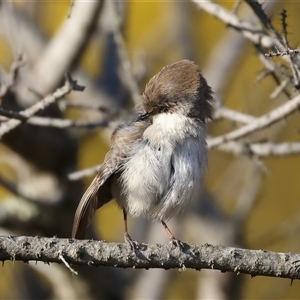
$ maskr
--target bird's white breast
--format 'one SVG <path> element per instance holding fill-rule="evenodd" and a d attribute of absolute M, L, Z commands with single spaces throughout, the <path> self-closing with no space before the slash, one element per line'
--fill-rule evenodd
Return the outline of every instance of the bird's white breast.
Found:
<path fill-rule="evenodd" d="M 206 165 L 206 158 L 205 125 L 182 115 L 171 113 L 163 113 L 153 117 L 153 124 L 148 127 L 145 131 L 142 138 L 136 141 L 124 166 L 120 179 L 122 194 L 118 200 L 119 205 L 124 207 L 128 213 L 134 216 L 144 215 L 155 220 L 165 220 L 169 218 L 173 215 L 182 211 L 189 202 L 199 194 Z"/>

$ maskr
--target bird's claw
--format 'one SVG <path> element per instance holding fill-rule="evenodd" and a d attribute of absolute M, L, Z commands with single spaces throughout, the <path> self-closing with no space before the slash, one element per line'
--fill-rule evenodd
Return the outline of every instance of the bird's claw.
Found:
<path fill-rule="evenodd" d="M 134 251 L 139 249 L 139 242 L 136 241 L 132 239 L 130 235 L 127 233 L 125 233 L 124 236 L 125 243 L 127 243 L 130 247 L 131 251 L 136 252 Z"/>
<path fill-rule="evenodd" d="M 174 244 L 175 248 L 179 248 L 182 252 L 184 249 L 184 244 L 183 242 L 179 240 L 174 237 L 170 239 L 170 242 L 173 247 Z"/>

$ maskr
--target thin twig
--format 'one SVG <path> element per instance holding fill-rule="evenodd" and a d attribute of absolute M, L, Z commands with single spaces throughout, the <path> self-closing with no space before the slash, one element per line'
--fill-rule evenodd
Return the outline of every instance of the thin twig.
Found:
<path fill-rule="evenodd" d="M 289 49 L 289 44 L 287 36 L 287 24 L 286 20 L 287 18 L 286 11 L 284 8 L 281 12 L 282 29 L 283 41 L 285 45 L 286 48 Z"/>
<path fill-rule="evenodd" d="M 47 94 L 55 89 L 60 83 L 65 73 L 75 65 L 81 54 L 87 46 L 90 38 L 96 26 L 104 1 L 84 1 L 74 0 L 74 5 L 72 9 L 72 17 L 64 20 L 59 29 L 43 50 L 34 61 L 35 62 L 27 86 L 36 86 L 40 93 Z"/>
<path fill-rule="evenodd" d="M 0 89 L 0 98 L 4 97 L 11 88 L 15 83 L 16 79 L 17 79 L 20 68 L 24 66 L 26 62 L 25 62 L 23 54 L 19 54 L 16 59 L 12 64 L 10 68 L 10 70 L 8 78 L 8 82 L 5 84 L 1 84 Z"/>
<path fill-rule="evenodd" d="M 75 81 L 75 86 L 73 86 L 73 82 L 68 76 L 67 78 L 64 85 L 64 86 L 58 89 L 52 94 L 49 95 L 43 99 L 36 103 L 30 107 L 20 112 L 21 115 L 26 119 L 28 119 L 38 112 L 44 109 L 48 106 L 53 103 L 58 99 L 65 96 L 66 95 L 75 88 L 76 89 L 78 89 L 77 83 Z M 21 124 L 22 124 L 22 121 L 17 119 L 12 119 L 0 125 L 0 138 L 4 136 L 3 135 L 7 133 Z"/>
<path fill-rule="evenodd" d="M 231 121 L 243 124 L 248 124 L 253 122 L 257 120 L 257 118 L 253 116 L 236 111 L 222 106 L 221 106 L 217 108 L 214 114 L 214 120 L 217 120 L 221 118 Z"/>
<path fill-rule="evenodd" d="M 208 140 L 208 147 L 211 148 L 218 146 L 226 142 L 239 139 L 256 131 L 267 127 L 283 119 L 288 116 L 294 112 L 299 108 L 300 102 L 300 95 L 298 95 L 286 103 L 275 109 L 260 117 L 255 121 L 240 128 L 218 137 L 214 138 Z"/>
<path fill-rule="evenodd" d="M 5 109 L 4 110 L 1 106 L 0 109 L 0 115 L 6 118 L 1 118 L 1 121 L 6 121 L 10 119 L 17 119 L 23 121 L 27 120 L 27 119 L 22 113 Z"/>
<path fill-rule="evenodd" d="M 278 67 L 272 60 L 268 60 L 265 55 L 265 53 L 263 49 L 259 47 L 257 47 L 258 52 L 258 56 L 259 58 L 267 69 L 270 71 L 270 74 L 274 80 L 277 85 L 280 85 L 283 79 L 284 80 L 288 80 L 288 82 L 292 85 L 294 85 L 294 83 L 292 79 L 281 69 L 283 68 Z M 285 88 L 284 87 L 283 92 L 289 99 L 292 97 L 292 96 L 290 92 Z"/>
<path fill-rule="evenodd" d="M 11 119 L 15 119 L 23 121 L 27 121 L 27 123 L 32 125 L 45 127 L 68 128 L 72 128 L 72 127 L 89 129 L 100 128 L 115 128 L 120 124 L 117 122 L 111 122 L 107 120 L 99 121 L 72 120 L 46 117 L 34 116 L 29 119 L 26 118 L 21 114 L 17 112 L 5 111 L 0 108 L 0 115 L 9 115 L 10 118 L 4 117 L 0 117 L 0 122 L 7 122 Z"/>
<path fill-rule="evenodd" d="M 218 18 L 226 24 L 240 31 L 244 36 L 255 44 L 259 44 L 264 47 L 269 48 L 273 46 L 273 45 L 278 43 L 275 39 L 267 35 L 261 30 L 259 30 L 254 27 L 250 23 L 240 20 L 235 14 L 221 6 L 216 3 L 214 3 L 210 0 L 202 1 L 192 0 L 198 7 L 204 10 L 208 13 Z"/>
<path fill-rule="evenodd" d="M 77 275 L 78 275 L 78 272 L 73 269 L 65 259 L 62 254 L 62 251 L 59 251 L 59 256 L 58 256 L 59 258 L 64 264 L 71 272 L 72 274 Z"/>
<path fill-rule="evenodd" d="M 288 48 L 288 49 L 281 51 L 279 51 L 278 48 L 276 52 L 273 52 L 265 53 L 266 58 L 267 57 L 272 57 L 270 58 L 281 56 L 285 56 L 295 54 L 299 54 L 300 52 L 300 48 L 294 49 L 292 49 Z"/>
<path fill-rule="evenodd" d="M 132 67 L 129 57 L 121 31 L 120 24 L 120 18 L 117 13 L 115 5 L 116 3 L 112 2 L 110 4 L 112 12 L 111 25 L 112 30 L 115 43 L 116 43 L 118 56 L 121 63 L 122 79 L 126 85 L 131 95 L 132 101 L 136 104 L 140 103 L 140 92 L 138 84 L 133 74 Z"/>
<path fill-rule="evenodd" d="M 256 0 L 245 0 L 245 1 L 251 8 L 255 14 L 259 19 L 263 25 L 267 28 L 280 43 L 282 43 L 281 36 L 273 26 L 270 19 L 266 14 L 262 7 L 262 4 L 260 3 Z"/>
<path fill-rule="evenodd" d="M 74 6 L 74 0 L 71 0 L 70 2 L 68 14 L 67 13 L 68 17 L 66 18 L 70 18 L 72 13 L 72 10 Z"/>
<path fill-rule="evenodd" d="M 236 155 L 241 155 L 254 156 L 262 158 L 262 157 L 281 156 L 295 155 L 300 153 L 300 142 L 271 143 L 265 142 L 267 143 L 247 143 L 235 141 L 232 141 L 225 143 L 218 146 L 218 149 Z"/>
<path fill-rule="evenodd" d="M 72 181 L 79 180 L 85 177 L 93 175 L 98 171 L 101 166 L 101 164 L 99 165 L 93 166 L 93 167 L 78 171 L 68 174 L 68 179 Z"/>
<path fill-rule="evenodd" d="M 285 88 L 289 82 L 287 79 L 286 79 L 282 81 L 281 84 L 276 87 L 274 91 L 270 96 L 271 99 L 273 99 L 277 97 Z"/>
<path fill-rule="evenodd" d="M 237 13 L 242 3 L 242 1 L 240 0 L 236 0 L 232 9 L 232 14 L 233 12 L 236 16 L 237 14 Z"/>
<path fill-rule="evenodd" d="M 286 20 L 287 18 L 286 11 L 284 8 L 281 13 L 282 19 L 283 37 L 284 44 L 286 49 L 290 51 L 290 47 L 287 36 L 287 24 Z M 297 70 L 297 65 L 294 59 L 293 54 L 290 54 L 289 57 L 290 64 L 294 80 L 294 86 L 297 88 L 299 88 L 299 77 L 298 79 L 299 74 Z"/>

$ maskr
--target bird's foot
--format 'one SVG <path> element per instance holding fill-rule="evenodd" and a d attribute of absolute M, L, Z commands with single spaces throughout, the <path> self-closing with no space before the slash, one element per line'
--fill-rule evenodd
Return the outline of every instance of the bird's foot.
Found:
<path fill-rule="evenodd" d="M 170 240 L 170 244 L 173 246 L 175 246 L 175 248 L 179 248 L 179 250 L 184 251 L 184 244 L 183 242 L 179 240 L 174 237 L 173 236 Z"/>
<path fill-rule="evenodd" d="M 134 251 L 139 249 L 139 242 L 136 241 L 132 239 L 130 235 L 126 232 L 124 235 L 124 237 L 125 243 L 129 245 L 131 250 L 131 251 L 136 252 Z"/>

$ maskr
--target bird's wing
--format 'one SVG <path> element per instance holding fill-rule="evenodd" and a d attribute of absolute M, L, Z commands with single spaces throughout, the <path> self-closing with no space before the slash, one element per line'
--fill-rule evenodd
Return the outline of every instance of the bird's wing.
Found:
<path fill-rule="evenodd" d="M 90 185 L 82 197 L 75 214 L 72 232 L 72 237 L 75 238 L 82 239 L 85 237 L 85 233 L 86 229 L 89 225 L 97 209 L 107 203 L 111 200 L 111 180 L 112 174 L 116 171 L 111 168 L 109 169 L 100 167 L 99 172 Z M 101 194 L 105 194 L 102 197 Z"/>
<path fill-rule="evenodd" d="M 143 133 L 149 124 L 147 121 L 138 121 L 132 123 L 123 125 L 115 130 L 112 136 L 111 148 L 107 154 L 101 167 L 100 168 L 98 173 L 82 197 L 75 214 L 72 232 L 72 237 L 82 239 L 85 237 L 85 232 L 91 221 L 97 209 L 112 200 L 111 189 L 112 179 L 113 175 L 119 171 L 122 167 L 124 162 L 128 156 L 133 143 L 142 136 Z"/>

